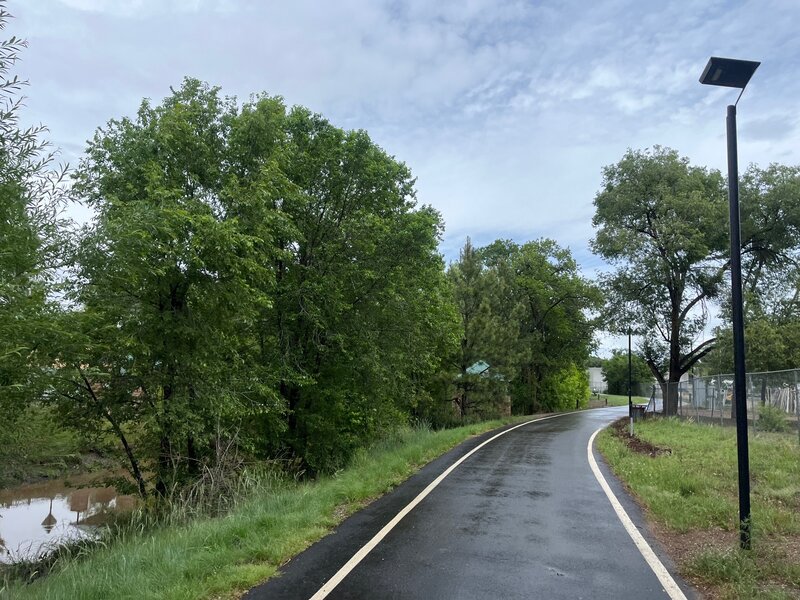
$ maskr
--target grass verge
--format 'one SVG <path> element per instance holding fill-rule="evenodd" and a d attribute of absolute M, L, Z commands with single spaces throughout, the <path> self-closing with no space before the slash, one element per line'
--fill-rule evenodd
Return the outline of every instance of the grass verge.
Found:
<path fill-rule="evenodd" d="M 654 531 L 678 565 L 682 574 L 709 598 L 738 599 L 762 598 L 767 599 L 800 598 L 800 448 L 795 436 L 775 433 L 760 433 L 750 439 L 753 550 L 741 551 L 738 547 L 738 497 L 735 430 L 669 419 L 654 419 L 637 424 L 636 435 L 649 446 L 659 448 L 658 452 L 643 453 L 611 427 L 598 436 L 598 447 L 613 469 L 644 507 L 653 524 Z"/>
<path fill-rule="evenodd" d="M 282 564 L 325 535 L 344 518 L 404 481 L 420 467 L 469 437 L 509 423 L 531 419 L 518 417 L 434 432 L 426 429 L 408 430 L 356 457 L 351 466 L 334 476 L 307 483 L 285 483 L 254 494 L 225 517 L 199 519 L 186 524 L 143 533 L 132 532 L 105 547 L 96 547 L 86 555 L 66 558 L 50 575 L 26 585 L 11 583 L 0 596 L 18 599 L 72 599 L 79 600 L 117 598 L 157 599 L 231 598 L 274 575 Z"/>
<path fill-rule="evenodd" d="M 590 400 L 596 404 L 599 402 L 604 405 L 607 400 L 607 406 L 628 406 L 628 395 L 617 395 L 600 393 L 602 394 L 590 396 Z M 632 400 L 634 404 L 641 403 L 647 403 L 649 399 L 641 396 L 632 396 Z"/>

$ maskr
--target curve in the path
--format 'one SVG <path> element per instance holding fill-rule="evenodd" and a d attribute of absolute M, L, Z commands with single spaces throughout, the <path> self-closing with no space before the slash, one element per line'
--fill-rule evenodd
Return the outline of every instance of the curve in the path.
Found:
<path fill-rule="evenodd" d="M 333 534 L 316 543 L 285 566 L 282 575 L 247 593 L 246 599 L 308 599 L 322 590 L 326 598 L 459 598 L 670 598 L 612 509 L 587 460 L 587 442 L 596 429 L 625 414 L 625 407 L 578 412 L 515 427 L 477 449 L 498 432 L 470 441 L 433 462 L 392 492 L 343 522 Z M 323 587 L 361 550 L 364 556 L 329 589 Z M 400 519 L 395 518 L 439 477 L 439 483 Z M 398 521 L 386 535 L 370 546 L 379 531 L 394 519 Z M 642 521 L 633 503 L 622 497 L 634 521 Z M 478 450 L 441 479 L 446 470 L 474 450 Z"/>

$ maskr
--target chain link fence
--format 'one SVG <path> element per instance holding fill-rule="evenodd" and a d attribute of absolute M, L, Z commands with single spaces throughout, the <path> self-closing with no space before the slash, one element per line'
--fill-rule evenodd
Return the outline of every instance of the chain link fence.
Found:
<path fill-rule="evenodd" d="M 699 422 L 717 423 L 721 425 L 735 425 L 733 381 L 733 374 L 721 374 L 712 376 L 696 377 L 690 376 L 687 380 L 674 384 L 652 386 L 647 412 L 662 412 L 664 394 L 674 401 L 677 397 L 677 410 L 679 416 L 693 419 Z M 787 429 L 797 427 L 800 432 L 800 369 L 780 371 L 747 373 L 746 379 L 746 395 L 748 424 L 756 431 L 760 429 L 772 430 Z"/>

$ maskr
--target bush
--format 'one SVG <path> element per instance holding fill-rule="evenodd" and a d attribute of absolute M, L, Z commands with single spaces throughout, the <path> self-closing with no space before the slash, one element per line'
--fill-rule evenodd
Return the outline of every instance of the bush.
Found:
<path fill-rule="evenodd" d="M 572 363 L 570 366 L 547 378 L 543 382 L 541 396 L 541 406 L 546 410 L 552 411 L 567 410 L 588 406 L 590 392 L 588 382 L 588 377 L 585 371 L 580 369 Z"/>
<path fill-rule="evenodd" d="M 759 408 L 758 428 L 763 431 L 776 432 L 783 432 L 788 430 L 789 426 L 786 415 L 782 409 L 771 405 L 764 405 Z"/>

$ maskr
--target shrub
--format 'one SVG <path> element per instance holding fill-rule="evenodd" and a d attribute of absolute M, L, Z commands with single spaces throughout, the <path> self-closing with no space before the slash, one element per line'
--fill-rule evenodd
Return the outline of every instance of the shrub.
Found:
<path fill-rule="evenodd" d="M 783 432 L 788 430 L 788 422 L 785 414 L 783 410 L 777 407 L 770 405 L 760 406 L 758 422 L 758 428 L 763 431 L 776 432 Z"/>

